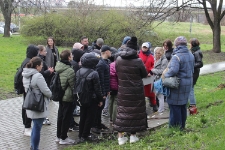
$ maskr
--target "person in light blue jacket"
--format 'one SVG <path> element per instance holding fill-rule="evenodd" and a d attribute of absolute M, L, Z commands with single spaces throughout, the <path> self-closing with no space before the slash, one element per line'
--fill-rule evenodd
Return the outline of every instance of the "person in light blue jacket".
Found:
<path fill-rule="evenodd" d="M 169 105 L 170 110 L 169 125 L 171 127 L 179 127 L 181 130 L 185 128 L 185 126 L 187 115 L 187 108 L 188 99 L 191 87 L 193 84 L 194 61 L 194 57 L 192 53 L 188 50 L 187 45 L 187 41 L 185 37 L 181 36 L 180 36 L 175 39 L 174 43 L 176 47 L 173 52 L 173 55 L 168 66 L 168 70 L 164 74 L 165 77 L 171 77 L 176 76 L 181 79 L 180 80 L 179 88 L 177 89 L 170 89 L 170 94 L 167 98 L 167 101 Z"/>
<path fill-rule="evenodd" d="M 31 149 L 34 150 L 38 150 L 40 139 L 40 134 L 42 126 L 42 124 L 44 120 L 48 115 L 48 108 L 49 98 L 51 97 L 52 93 L 48 87 L 46 82 L 43 76 L 40 72 L 42 69 L 43 63 L 41 58 L 39 57 L 34 57 L 27 63 L 26 68 L 24 68 L 22 73 L 23 79 L 23 85 L 25 89 L 25 92 L 27 92 L 30 85 L 35 93 L 42 93 L 44 96 L 44 101 L 45 99 L 44 106 L 44 112 L 39 112 L 30 110 L 26 110 L 27 116 L 27 117 L 31 118 L 33 122 L 33 126 L 31 134 Z"/>

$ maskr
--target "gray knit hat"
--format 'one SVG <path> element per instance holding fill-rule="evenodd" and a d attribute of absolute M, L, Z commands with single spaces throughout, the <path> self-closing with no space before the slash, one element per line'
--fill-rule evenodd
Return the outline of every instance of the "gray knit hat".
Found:
<path fill-rule="evenodd" d="M 177 37 L 174 41 L 174 45 L 176 46 L 183 45 L 187 45 L 187 40 L 184 36 L 181 36 Z"/>

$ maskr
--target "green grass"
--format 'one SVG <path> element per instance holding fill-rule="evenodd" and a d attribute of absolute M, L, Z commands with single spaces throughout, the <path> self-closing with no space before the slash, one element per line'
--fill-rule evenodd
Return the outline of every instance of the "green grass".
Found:
<path fill-rule="evenodd" d="M 181 35 L 186 37 L 188 40 L 192 38 L 198 38 L 201 44 L 201 50 L 210 50 L 212 49 L 213 37 L 212 31 L 209 25 L 205 25 L 200 23 L 193 23 L 192 26 L 192 31 L 190 34 L 190 23 L 184 22 L 173 23 L 169 22 L 164 22 L 154 29 L 154 31 L 155 31 L 162 42 L 166 39 L 170 39 L 173 41 L 176 37 L 181 36 Z M 221 26 L 221 43 L 222 51 L 225 52 L 225 26 Z"/>
<path fill-rule="evenodd" d="M 105 140 L 99 143 L 88 143 L 77 145 L 70 147 L 64 149 L 68 150 L 79 149 L 108 150 L 123 150 L 121 149 L 134 150 L 140 149 L 147 150 L 156 150 L 160 149 L 177 150 L 189 149 L 198 150 L 223 150 L 225 146 L 224 140 L 225 138 L 225 129 L 224 131 L 225 119 L 224 115 L 225 105 L 224 101 L 225 99 L 225 94 L 224 96 L 225 89 L 218 89 L 217 86 L 222 83 L 224 83 L 225 76 L 224 75 L 225 71 L 212 74 L 208 75 L 200 76 L 196 86 L 195 87 L 195 91 L 197 102 L 198 109 L 199 113 L 196 115 L 188 117 L 186 126 L 186 130 L 182 132 L 176 129 L 169 129 L 167 124 L 159 129 L 154 131 L 149 131 L 145 137 L 141 137 L 139 142 L 132 144 L 127 144 L 119 146 L 117 142 L 117 139 L 113 140 Z"/>

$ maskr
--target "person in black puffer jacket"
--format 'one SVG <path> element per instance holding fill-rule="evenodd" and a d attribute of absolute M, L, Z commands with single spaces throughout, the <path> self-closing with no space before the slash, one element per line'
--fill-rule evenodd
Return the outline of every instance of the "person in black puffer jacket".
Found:
<path fill-rule="evenodd" d="M 89 140 L 94 140 L 93 137 L 94 137 L 90 132 L 91 127 L 93 122 L 95 118 L 96 110 L 97 107 L 102 107 L 103 97 L 101 90 L 100 83 L 99 79 L 98 72 L 94 70 L 99 61 L 99 57 L 98 59 L 94 54 L 90 53 L 85 53 L 81 58 L 82 68 L 77 71 L 76 76 L 76 81 L 74 91 L 75 94 L 76 92 L 76 85 L 79 85 L 78 81 L 80 81 L 79 78 L 80 78 L 86 74 L 91 68 L 91 72 L 87 75 L 85 82 L 87 82 L 89 89 L 90 93 L 91 91 L 92 99 L 87 101 L 91 101 L 90 102 L 88 106 L 83 106 L 83 104 L 80 108 L 80 117 L 79 130 L 79 134 L 80 142 L 83 142 Z"/>
<path fill-rule="evenodd" d="M 198 79 L 200 71 L 200 69 L 203 65 L 203 60 L 202 62 L 203 55 L 200 49 L 199 45 L 200 45 L 199 41 L 195 38 L 194 38 L 190 40 L 191 47 L 191 51 L 194 56 L 195 61 L 194 66 L 193 81 L 193 85 L 191 89 L 189 97 L 190 103 L 190 107 L 195 107 L 196 105 L 196 101 L 194 93 L 194 86 L 196 83 Z"/>
<path fill-rule="evenodd" d="M 21 67 L 25 68 L 26 64 L 34 57 L 37 56 L 39 48 L 37 46 L 33 45 L 29 45 L 27 48 L 26 55 L 26 57 L 24 61 L 22 62 Z M 31 124 L 32 120 L 31 119 L 27 117 L 26 110 L 24 109 L 22 109 L 22 115 L 23 123 L 25 127 L 24 134 L 26 136 L 31 136 Z M 23 100 L 25 100 L 26 94 L 24 91 L 23 96 Z"/>
<path fill-rule="evenodd" d="M 105 98 L 109 95 L 110 89 L 110 77 L 109 62 L 108 58 L 112 56 L 111 55 L 110 47 L 106 45 L 103 45 L 101 49 L 101 57 L 102 57 L 99 61 L 96 67 L 96 71 L 98 72 L 100 80 L 101 90 L 103 95 L 103 99 L 107 99 Z M 102 123 L 101 119 L 102 111 L 103 109 L 105 104 L 105 100 L 103 101 L 103 105 L 102 107 L 97 109 L 96 116 L 93 126 L 92 132 L 99 134 L 101 129 L 109 129 L 103 124 Z"/>
<path fill-rule="evenodd" d="M 165 55 L 168 61 L 169 62 L 172 56 L 173 50 L 172 46 L 173 47 L 172 41 L 171 43 L 171 40 L 168 40 L 168 39 L 163 42 L 163 47 L 165 51 Z"/>

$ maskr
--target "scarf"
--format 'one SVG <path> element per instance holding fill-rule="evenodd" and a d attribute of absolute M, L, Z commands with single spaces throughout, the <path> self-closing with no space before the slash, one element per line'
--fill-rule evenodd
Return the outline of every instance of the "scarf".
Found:
<path fill-rule="evenodd" d="M 191 50 L 193 52 L 195 52 L 201 48 L 198 46 L 194 46 L 196 47 L 192 47 Z"/>
<path fill-rule="evenodd" d="M 67 60 L 63 60 L 59 61 L 67 65 L 71 66 L 71 63 Z"/>
<path fill-rule="evenodd" d="M 150 50 L 145 51 L 147 52 L 142 51 L 142 53 L 148 56 L 151 54 Z"/>

